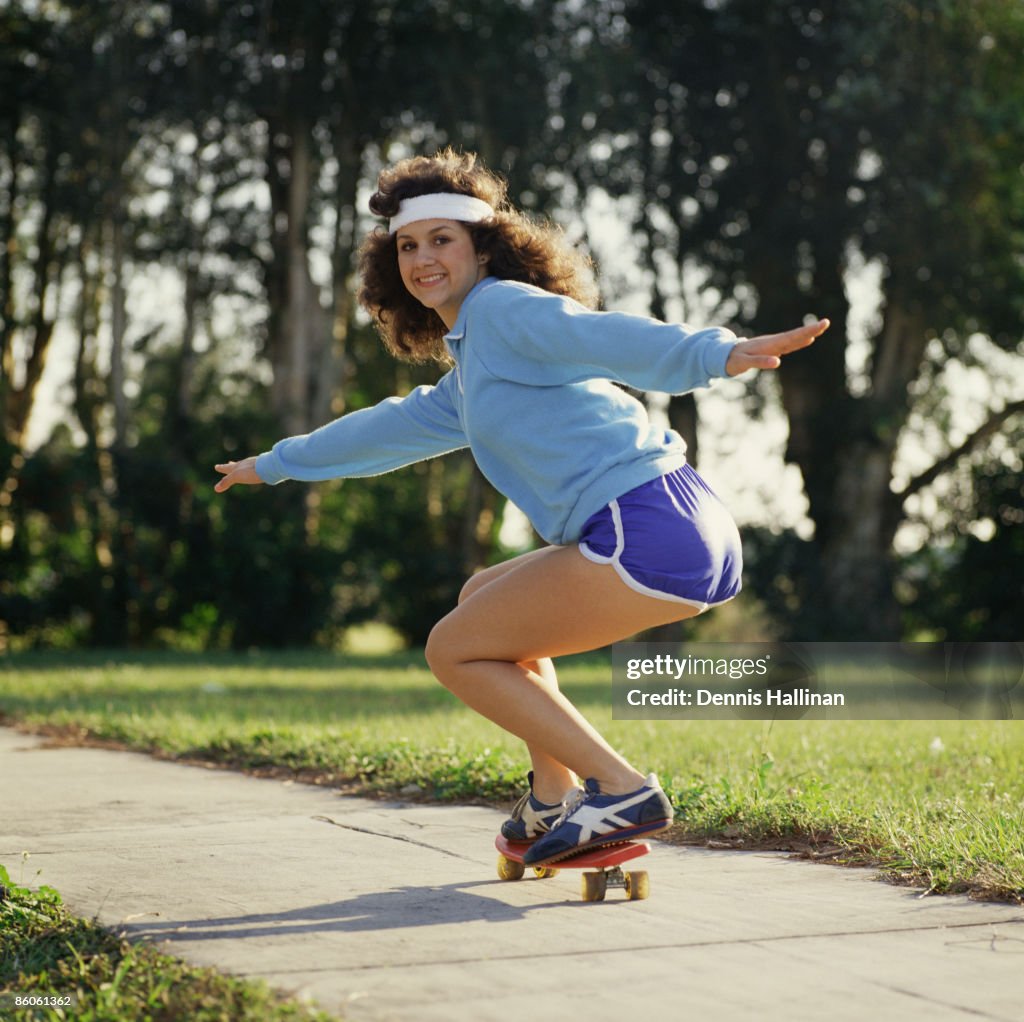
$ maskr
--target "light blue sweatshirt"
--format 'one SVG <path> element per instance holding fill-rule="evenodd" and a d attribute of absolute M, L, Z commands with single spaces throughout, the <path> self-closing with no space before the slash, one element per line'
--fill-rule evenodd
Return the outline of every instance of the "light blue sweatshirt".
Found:
<path fill-rule="evenodd" d="M 485 477 L 525 513 L 544 540 L 558 545 L 574 542 L 588 517 L 622 494 L 685 464 L 686 446 L 679 434 L 653 427 L 643 404 L 610 381 L 641 389 L 683 394 L 722 376 L 736 337 L 723 327 L 698 330 L 625 313 L 589 311 L 575 301 L 526 284 L 487 277 L 470 290 L 444 342 L 456 365 L 433 386 L 420 386 L 409 393 L 345 415 L 311 433 L 282 440 L 256 459 L 256 472 L 265 483 L 275 484 L 289 478 L 306 481 L 375 475 L 468 446 Z"/>

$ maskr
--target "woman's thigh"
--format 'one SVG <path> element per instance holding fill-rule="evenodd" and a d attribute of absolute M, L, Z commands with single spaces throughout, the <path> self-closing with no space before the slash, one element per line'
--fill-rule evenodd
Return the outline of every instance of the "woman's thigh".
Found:
<path fill-rule="evenodd" d="M 480 589 L 513 571 L 549 555 L 560 548 L 556 546 L 547 546 L 542 548 L 518 555 L 508 560 L 481 570 L 472 575 L 465 583 L 459 595 L 459 605 Z"/>
<path fill-rule="evenodd" d="M 592 563 L 574 546 L 546 548 L 507 563 L 507 570 L 496 574 L 469 593 L 459 606 L 434 627 L 427 654 L 448 662 L 489 659 L 519 662 L 588 651 L 627 638 L 645 629 L 685 619 L 698 612 L 693 607 L 641 594 L 627 586 L 610 565 Z"/>

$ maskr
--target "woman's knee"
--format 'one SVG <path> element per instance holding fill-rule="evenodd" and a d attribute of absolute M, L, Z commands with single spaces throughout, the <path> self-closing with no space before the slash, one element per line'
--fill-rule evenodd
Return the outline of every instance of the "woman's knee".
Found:
<path fill-rule="evenodd" d="M 432 672 L 444 685 L 446 684 L 458 662 L 455 646 L 456 634 L 447 616 L 435 624 L 428 636 L 424 650 L 426 661 Z"/>

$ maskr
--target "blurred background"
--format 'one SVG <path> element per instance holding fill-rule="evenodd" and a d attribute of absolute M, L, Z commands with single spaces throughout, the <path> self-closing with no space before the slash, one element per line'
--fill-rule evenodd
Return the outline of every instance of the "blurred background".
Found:
<path fill-rule="evenodd" d="M 207 0 L 5 0 L 0 14 L 0 648 L 148 647 L 202 650 L 308 646 L 339 648 L 372 621 L 396 643 L 421 644 L 469 574 L 538 541 L 462 453 L 369 480 L 213 493 L 213 463 L 266 450 L 273 442 L 438 377 L 439 370 L 392 362 L 355 304 L 354 251 L 375 222 L 365 204 L 383 164 L 445 145 L 473 151 L 506 176 L 519 206 L 557 221 L 597 262 L 606 307 L 763 334 L 828 315 L 831 332 L 780 370 L 681 398 L 651 395 L 652 410 L 687 437 L 694 462 L 735 511 L 745 537 L 746 589 L 740 599 L 689 626 L 704 638 L 1020 640 L 1024 608 L 1024 116 L 1024 6 L 1014 0 L 880 0 L 796 4 L 779 0 L 255 0 L 225 4 Z"/>

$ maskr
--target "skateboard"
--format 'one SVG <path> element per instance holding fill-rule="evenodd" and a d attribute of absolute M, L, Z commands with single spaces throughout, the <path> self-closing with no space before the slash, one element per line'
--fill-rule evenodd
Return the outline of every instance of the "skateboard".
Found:
<path fill-rule="evenodd" d="M 588 902 L 604 900 L 607 888 L 623 888 L 628 900 L 643 900 L 649 896 L 649 879 L 646 871 L 623 872 L 620 867 L 624 863 L 645 855 L 651 850 L 647 842 L 627 841 L 584 851 L 560 860 L 549 866 L 531 867 L 536 876 L 542 879 L 552 877 L 564 869 L 594 870 L 581 875 L 582 899 Z M 521 880 L 528 868 L 523 862 L 523 856 L 530 846 L 531 842 L 511 842 L 499 834 L 494 842 L 499 854 L 497 868 L 499 878 L 503 880 Z"/>

